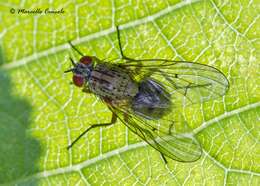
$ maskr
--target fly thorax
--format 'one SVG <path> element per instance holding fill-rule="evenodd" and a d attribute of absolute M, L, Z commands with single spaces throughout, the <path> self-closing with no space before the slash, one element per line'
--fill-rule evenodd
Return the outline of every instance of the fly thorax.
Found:
<path fill-rule="evenodd" d="M 97 65 L 95 69 L 91 72 L 89 80 L 89 85 L 91 90 L 95 93 L 100 96 L 107 97 L 114 99 L 125 99 L 128 97 L 134 97 L 138 92 L 138 85 L 130 78 L 128 74 L 121 69 L 119 68 L 110 68 L 106 65 L 102 64 L 98 65 Z"/>
<path fill-rule="evenodd" d="M 81 74 L 87 81 L 89 77 L 92 70 L 92 67 L 91 66 L 80 63 L 78 63 L 74 71 L 74 73 L 79 74 Z"/>

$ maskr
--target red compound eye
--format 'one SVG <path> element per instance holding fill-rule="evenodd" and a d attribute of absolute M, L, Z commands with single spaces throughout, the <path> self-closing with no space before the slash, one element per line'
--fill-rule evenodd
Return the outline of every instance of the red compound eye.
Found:
<path fill-rule="evenodd" d="M 73 77 L 73 82 L 76 86 L 81 87 L 83 86 L 84 82 L 84 77 L 79 75 L 74 74 Z"/>
<path fill-rule="evenodd" d="M 90 64 L 92 61 L 92 57 L 88 56 L 83 56 L 80 60 L 80 62 L 86 65 Z"/>

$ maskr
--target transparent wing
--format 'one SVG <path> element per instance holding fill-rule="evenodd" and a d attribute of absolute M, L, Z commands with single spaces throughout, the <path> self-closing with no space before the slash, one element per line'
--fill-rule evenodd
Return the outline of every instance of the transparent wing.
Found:
<path fill-rule="evenodd" d="M 200 144 L 196 140 L 196 139 L 191 136 L 186 136 L 174 134 L 171 131 L 171 129 L 175 123 L 171 121 L 161 120 L 148 120 L 142 117 L 137 115 L 126 105 L 114 106 L 108 105 L 111 111 L 117 115 L 117 116 L 129 129 L 140 137 L 150 145 L 164 155 L 174 160 L 182 162 L 192 162 L 197 160 L 201 157 L 201 153 L 202 153 Z"/>
<path fill-rule="evenodd" d="M 227 79 L 223 73 L 217 69 L 213 67 L 206 65 L 192 62 L 180 61 L 173 61 L 161 59 L 146 59 L 140 60 L 128 61 L 120 66 L 129 70 L 135 80 L 140 81 L 146 78 L 150 78 L 162 83 L 166 90 L 170 94 L 173 105 L 178 106 L 184 106 L 189 105 L 195 103 L 199 103 L 222 96 L 226 93 L 229 87 L 229 83 Z"/>

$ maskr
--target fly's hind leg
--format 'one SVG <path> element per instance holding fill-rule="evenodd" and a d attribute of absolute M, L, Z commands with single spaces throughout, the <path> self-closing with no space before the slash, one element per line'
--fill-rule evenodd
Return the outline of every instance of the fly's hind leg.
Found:
<path fill-rule="evenodd" d="M 109 123 L 97 124 L 95 124 L 86 129 L 83 133 L 82 133 L 68 146 L 67 147 L 68 151 L 82 136 L 83 136 L 89 131 L 94 128 L 100 127 L 104 127 L 112 125 L 116 123 L 117 117 L 113 112 L 111 120 Z"/>
<path fill-rule="evenodd" d="M 171 125 L 170 123 L 168 134 L 171 135 L 172 135 L 172 130 L 174 126 L 174 121 Z"/>
<path fill-rule="evenodd" d="M 160 153 L 163 160 L 166 165 L 168 162 L 166 159 L 167 158 L 163 155 L 165 154 Z"/>

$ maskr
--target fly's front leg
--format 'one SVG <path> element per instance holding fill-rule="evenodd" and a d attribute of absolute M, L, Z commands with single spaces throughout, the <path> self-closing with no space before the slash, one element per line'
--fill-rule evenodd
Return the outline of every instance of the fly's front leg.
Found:
<path fill-rule="evenodd" d="M 84 56 L 84 54 L 79 51 L 71 42 L 72 41 L 68 41 L 69 44 L 73 49 L 74 50 L 79 54 L 82 56 Z"/>
<path fill-rule="evenodd" d="M 111 120 L 109 123 L 97 124 L 95 124 L 91 126 L 88 128 L 75 139 L 67 148 L 68 150 L 82 137 L 89 131 L 94 128 L 100 127 L 104 127 L 109 126 L 115 124 L 117 120 L 117 117 L 113 112 Z"/>
<path fill-rule="evenodd" d="M 72 68 L 68 70 L 64 71 L 64 73 L 73 72 L 75 70 L 76 64 L 70 56 L 70 60 L 72 64 L 73 68 Z"/>

